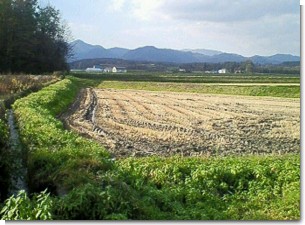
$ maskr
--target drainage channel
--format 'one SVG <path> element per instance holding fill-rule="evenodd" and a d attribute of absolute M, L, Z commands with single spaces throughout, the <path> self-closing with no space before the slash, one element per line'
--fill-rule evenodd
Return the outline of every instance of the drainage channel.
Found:
<path fill-rule="evenodd" d="M 9 137 L 9 141 L 11 160 L 11 187 L 9 191 L 9 196 L 14 195 L 16 196 L 20 190 L 24 190 L 28 193 L 28 189 L 26 180 L 27 174 L 27 170 L 25 160 L 25 153 L 22 147 L 20 140 L 18 129 L 15 122 L 15 118 L 14 113 L 12 109 L 8 109 L 7 112 L 8 117 L 7 117 L 9 129 L 10 136 Z"/>

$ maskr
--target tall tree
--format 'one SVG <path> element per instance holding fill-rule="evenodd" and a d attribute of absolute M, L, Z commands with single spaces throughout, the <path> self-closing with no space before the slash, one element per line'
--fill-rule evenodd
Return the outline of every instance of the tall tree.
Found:
<path fill-rule="evenodd" d="M 9 39 L 11 39 L 11 34 L 10 30 L 12 26 L 12 9 L 11 0 L 0 0 L 0 69 L 6 71 L 8 70 L 9 66 L 8 56 L 9 46 Z"/>
<path fill-rule="evenodd" d="M 59 11 L 50 6 L 44 8 L 40 8 L 36 0 L 0 0 L 0 72 L 11 72 L 16 73 L 20 72 L 33 73 L 51 72 L 57 70 L 67 70 L 66 57 L 69 52 L 68 44 L 66 40 L 66 30 L 62 24 Z"/>

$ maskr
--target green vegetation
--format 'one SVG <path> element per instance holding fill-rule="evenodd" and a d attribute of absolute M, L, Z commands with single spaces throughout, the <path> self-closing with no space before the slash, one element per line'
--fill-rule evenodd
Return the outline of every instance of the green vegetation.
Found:
<path fill-rule="evenodd" d="M 125 89 L 147 90 L 150 91 L 161 91 L 184 92 L 215 94 L 242 95 L 253 96 L 272 96 L 276 97 L 299 98 L 300 96 L 300 86 L 287 85 L 283 86 L 271 85 L 244 85 L 240 84 L 232 85 L 219 85 L 203 84 L 181 83 L 169 83 L 147 82 L 130 82 L 108 81 L 104 81 L 97 87 L 102 88 Z"/>
<path fill-rule="evenodd" d="M 41 194 L 36 195 L 31 199 L 29 198 L 24 190 L 21 190 L 16 197 L 12 196 L 5 201 L 5 205 L 0 213 L 3 214 L 2 220 L 50 220 L 52 217 L 50 211 L 52 207 L 52 200 L 49 193 L 47 195 L 46 191 L 39 193 Z"/>
<path fill-rule="evenodd" d="M 8 149 L 8 129 L 6 124 L 0 117 L 0 188 L 0 202 L 4 201 L 8 193 L 8 191 L 10 184 L 10 168 L 9 159 L 10 157 Z"/>
<path fill-rule="evenodd" d="M 75 189 L 66 196 L 58 201 L 55 213 L 61 219 L 134 219 L 167 220 L 260 220 L 294 220 L 300 218 L 300 179 L 300 164 L 299 157 L 295 155 L 288 156 L 254 157 L 237 158 L 233 157 L 217 158 L 182 158 L 178 157 L 166 158 L 131 158 L 116 162 L 116 168 L 104 175 L 104 179 L 100 186 L 94 186 L 88 183 L 79 189 Z"/>
<path fill-rule="evenodd" d="M 108 153 L 102 148 L 98 144 L 81 137 L 71 132 L 64 130 L 63 125 L 60 121 L 54 118 L 72 102 L 78 91 L 78 83 L 67 79 L 47 87 L 38 92 L 16 101 L 13 106 L 19 126 L 21 140 L 28 152 L 28 173 L 30 178 L 29 183 L 29 189 L 33 192 L 41 191 L 47 188 L 54 193 L 59 193 L 59 187 L 62 192 L 68 191 L 89 180 L 94 180 L 94 176 L 97 171 L 102 171 L 112 166 L 107 158 Z"/>
<path fill-rule="evenodd" d="M 289 83 L 300 84 L 300 76 L 282 75 L 269 75 L 249 74 L 235 75 L 237 74 L 215 75 L 200 74 L 188 73 L 178 74 L 166 73 L 136 72 L 121 74 L 108 74 L 110 73 L 102 74 L 76 73 L 72 75 L 81 78 L 86 78 L 95 79 L 103 81 L 123 81 L 146 82 L 164 82 L 187 83 L 244 83 L 282 83 L 287 84 Z"/>
<path fill-rule="evenodd" d="M 2 218 L 13 219 L 24 219 L 28 218 L 41 219 L 110 219 L 114 220 L 131 219 L 152 219 L 157 220 L 172 219 L 235 220 L 300 220 L 300 156 L 296 154 L 278 156 L 216 157 L 205 158 L 199 157 L 174 157 L 164 158 L 160 157 L 130 158 L 112 161 L 109 154 L 99 145 L 76 134 L 65 130 L 62 123 L 55 117 L 66 109 L 73 100 L 81 86 L 95 83 L 91 81 L 71 78 L 61 81 L 15 102 L 13 106 L 15 111 L 22 141 L 28 152 L 27 156 L 30 193 L 39 193 L 47 188 L 52 195 L 51 201 L 46 193 L 41 193 L 40 197 L 34 197 L 29 201 L 28 197 L 23 193 L 16 197 L 8 200 L 1 213 Z M 30 209 L 34 212 L 24 217 L 24 212 Z"/>
<path fill-rule="evenodd" d="M 35 74 L 62 70 L 66 70 L 68 66 L 66 62 L 66 57 L 69 53 L 69 47 L 66 41 L 66 29 L 63 25 L 61 20 L 59 11 L 49 5 L 45 7 L 40 7 L 37 0 L 0 0 L 0 73 L 35 73 Z"/>
<path fill-rule="evenodd" d="M 300 98 L 300 76 L 264 75 L 205 75 L 203 74 L 194 76 L 194 74 L 177 75 L 160 73 L 151 73 L 147 72 L 145 73 L 110 74 L 74 74 L 74 76 L 81 78 L 86 78 L 96 80 L 96 83 L 101 82 L 99 88 L 131 89 L 155 91 L 191 92 L 196 93 L 219 94 L 239 95 L 258 96 L 271 96 L 275 97 Z"/>
<path fill-rule="evenodd" d="M 256 157 L 248 157 L 240 158 L 236 157 L 214 158 L 182 158 L 178 157 L 168 158 L 157 158 L 127 159 L 118 163 L 119 171 L 121 171 L 121 179 L 125 177 L 126 182 L 147 198 L 158 209 L 157 214 L 163 219 L 235 219 L 239 220 L 260 219 L 295 219 L 299 218 L 300 176 L 300 165 L 299 156 L 294 155 L 288 156 Z"/>

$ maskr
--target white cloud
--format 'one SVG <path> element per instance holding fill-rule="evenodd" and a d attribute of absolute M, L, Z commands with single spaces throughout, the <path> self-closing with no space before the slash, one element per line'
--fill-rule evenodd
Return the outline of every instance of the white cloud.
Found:
<path fill-rule="evenodd" d="M 293 0 L 247 0 L 249 1 L 241 0 L 224 1 L 206 0 L 154 0 L 156 1 L 148 0 L 131 0 L 134 13 L 140 18 L 148 20 L 149 19 L 154 19 L 154 15 L 158 18 L 161 17 L 184 20 L 199 21 L 228 22 L 251 20 L 255 20 L 265 16 L 277 16 L 285 14 L 299 14 L 299 5 L 297 1 Z"/>
<path fill-rule="evenodd" d="M 164 0 L 131 0 L 131 8 L 133 15 L 142 20 L 149 20 L 156 19 L 158 16 L 162 16 L 164 19 L 166 15 L 162 15 L 160 14 L 158 9 L 161 7 L 164 2 Z"/>
<path fill-rule="evenodd" d="M 111 0 L 109 5 L 108 8 L 110 11 L 115 12 L 121 12 L 126 2 L 126 0 Z"/>
<path fill-rule="evenodd" d="M 164 47 L 167 40 L 169 46 L 172 45 L 190 47 L 195 45 L 202 48 L 213 48 L 218 50 L 234 52 L 246 55 L 257 54 L 263 54 L 268 55 L 280 52 L 298 54 L 300 47 L 299 31 L 300 19 L 300 12 L 298 2 L 293 0 L 238 0 L 226 1 L 204 0 L 132 0 L 131 10 L 136 17 L 149 22 L 159 27 L 162 38 L 159 38 L 149 27 L 143 30 L 138 30 L 140 36 L 155 36 Z"/>
<path fill-rule="evenodd" d="M 300 49 L 300 13 L 299 2 L 294 0 L 235 0 L 227 1 L 205 0 L 112 0 L 108 1 L 102 0 L 87 0 L 71 1 L 51 0 L 63 11 L 63 15 L 69 17 L 70 26 L 75 38 L 79 38 L 89 42 L 114 47 L 114 46 L 134 48 L 146 45 L 154 45 L 158 47 L 178 49 L 189 48 L 205 48 L 241 54 L 248 56 L 257 54 L 264 55 L 270 55 L 278 53 L 287 53 L 299 55 Z"/>

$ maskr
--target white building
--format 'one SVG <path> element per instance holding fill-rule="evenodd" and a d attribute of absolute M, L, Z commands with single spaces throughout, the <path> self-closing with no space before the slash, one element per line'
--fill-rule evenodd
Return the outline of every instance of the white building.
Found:
<path fill-rule="evenodd" d="M 103 70 L 103 72 L 108 73 L 126 73 L 127 71 L 128 70 L 124 67 L 119 67 L 115 66 L 111 67 L 107 66 L 109 67 L 105 67 Z"/>
<path fill-rule="evenodd" d="M 117 68 L 115 67 L 113 67 L 112 70 L 113 73 L 117 73 Z"/>
<path fill-rule="evenodd" d="M 124 67 L 113 67 L 112 70 L 113 73 L 126 73 L 127 71 L 128 70 Z"/>
<path fill-rule="evenodd" d="M 87 67 L 86 72 L 102 72 L 104 71 L 100 68 L 98 68 L 94 66 L 92 68 L 88 68 Z"/>
<path fill-rule="evenodd" d="M 225 69 L 220 69 L 222 70 L 218 70 L 219 75 L 220 74 L 224 74 L 227 73 L 227 70 Z"/>

